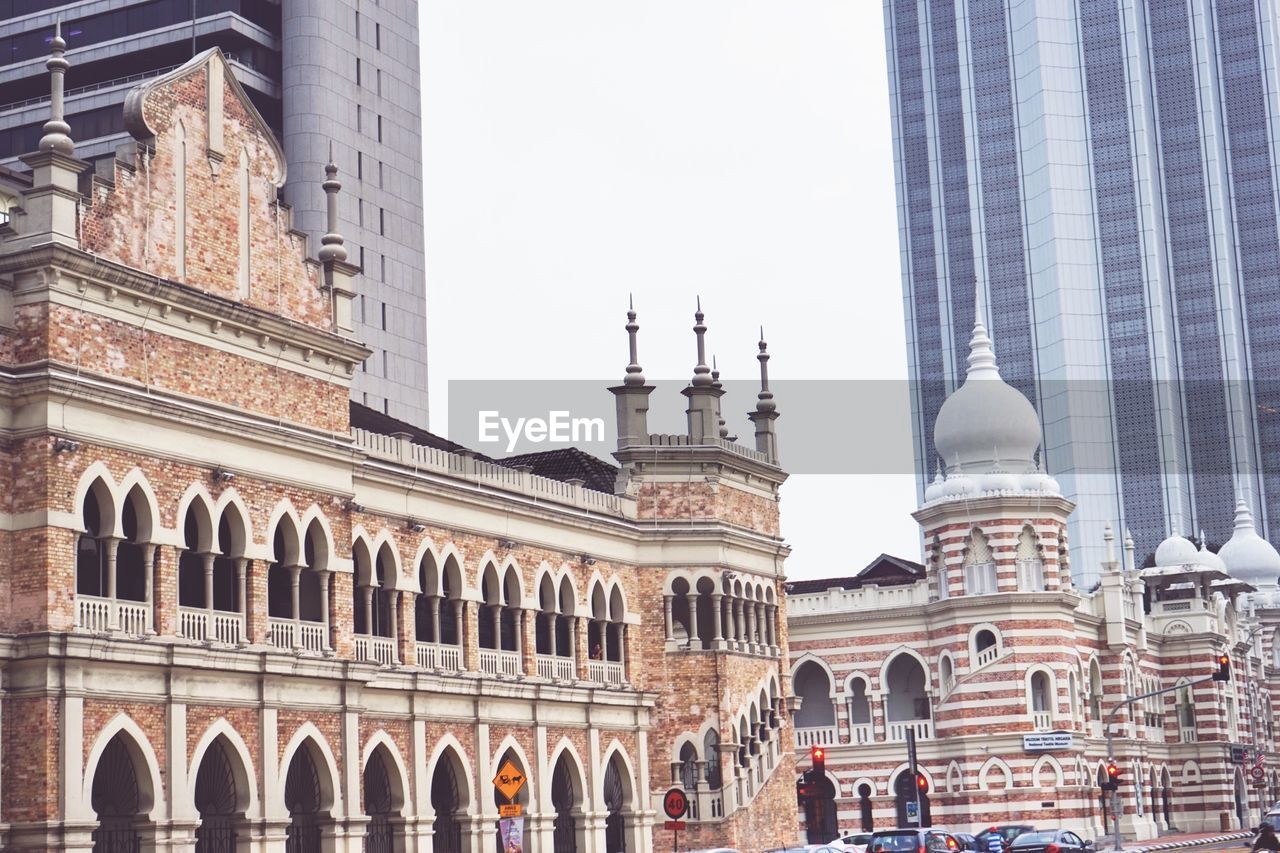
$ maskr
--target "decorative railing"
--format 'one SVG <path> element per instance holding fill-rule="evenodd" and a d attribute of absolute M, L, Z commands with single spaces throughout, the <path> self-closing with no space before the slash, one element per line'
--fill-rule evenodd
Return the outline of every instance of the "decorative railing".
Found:
<path fill-rule="evenodd" d="M 572 681 L 576 678 L 573 658 L 550 655 L 536 655 L 537 672 L 540 677 L 560 681 Z"/>
<path fill-rule="evenodd" d="M 354 641 L 354 650 L 356 659 L 361 661 L 374 662 L 384 666 L 390 666 L 397 663 L 395 641 L 391 638 L 372 636 L 355 636 Z"/>
<path fill-rule="evenodd" d="M 934 729 L 933 720 L 925 720 L 893 721 L 887 723 L 887 740 L 894 742 L 905 742 L 907 738 L 907 731 L 911 730 L 915 732 L 916 739 L 932 739 L 934 735 Z"/>
<path fill-rule="evenodd" d="M 189 639 L 201 641 L 212 641 L 232 645 L 244 642 L 245 634 L 245 623 L 243 614 L 217 611 L 210 611 L 206 609 L 179 607 L 179 628 L 181 635 Z"/>
<path fill-rule="evenodd" d="M 928 604 L 928 594 L 927 583 L 900 586 L 882 587 L 871 585 L 858 589 L 848 590 L 836 587 L 823 592 L 788 596 L 786 602 L 788 616 L 801 616 L 820 613 L 876 610 L 904 606 Z"/>
<path fill-rule="evenodd" d="M 458 672 L 462 670 L 462 649 L 457 646 L 438 644 L 427 642 L 420 642 L 416 644 L 415 659 L 418 666 L 426 669 L 439 670 L 450 672 Z"/>
<path fill-rule="evenodd" d="M 522 674 L 519 654 L 513 651 L 486 649 L 480 649 L 479 654 L 480 671 L 485 674 L 504 676 L 516 676 Z"/>
<path fill-rule="evenodd" d="M 1195 726 L 1180 726 L 1179 731 L 1179 743 L 1194 743 L 1198 741 L 1197 732 Z"/>
<path fill-rule="evenodd" d="M 399 462 L 423 472 L 441 474 L 468 480 L 558 503 L 567 504 L 617 516 L 624 512 L 622 499 L 613 494 L 597 491 L 475 458 L 469 455 L 450 452 L 412 443 L 409 439 L 375 433 L 360 429 L 352 429 L 354 444 L 372 456 Z"/>
<path fill-rule="evenodd" d="M 795 731 L 795 738 L 797 747 L 808 747 L 818 745 L 833 745 L 837 743 L 837 729 L 835 725 L 818 727 L 804 727 L 796 726 Z"/>
<path fill-rule="evenodd" d="M 619 686 L 625 683 L 624 667 L 621 662 L 591 660 L 587 661 L 587 679 L 592 682 L 612 686 Z"/>
<path fill-rule="evenodd" d="M 999 656 L 999 647 L 994 644 L 976 652 L 974 668 L 979 668 L 987 665 L 995 661 Z"/>
<path fill-rule="evenodd" d="M 1039 731 L 1050 731 L 1053 729 L 1052 716 L 1051 712 L 1047 711 L 1033 711 L 1032 714 L 1034 730 Z"/>
<path fill-rule="evenodd" d="M 146 602 L 129 601 L 77 594 L 77 626 L 89 630 L 98 632 L 112 630 L 127 634 L 141 636 L 151 633 L 151 608 Z"/>
<path fill-rule="evenodd" d="M 324 653 L 328 648 L 326 626 L 322 623 L 281 618 L 269 618 L 268 623 L 268 643 L 282 649 L 298 649 L 314 653 Z"/>
<path fill-rule="evenodd" d="M 855 724 L 850 727 L 850 742 L 854 744 L 865 744 L 873 742 L 874 737 L 872 724 Z"/>

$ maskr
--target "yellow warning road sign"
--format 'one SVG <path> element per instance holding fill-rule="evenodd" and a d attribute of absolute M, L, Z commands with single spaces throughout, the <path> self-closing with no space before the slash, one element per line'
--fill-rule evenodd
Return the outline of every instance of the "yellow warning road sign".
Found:
<path fill-rule="evenodd" d="M 502 764 L 493 780 L 493 784 L 506 799 L 513 800 L 526 781 L 525 775 L 509 759 Z"/>

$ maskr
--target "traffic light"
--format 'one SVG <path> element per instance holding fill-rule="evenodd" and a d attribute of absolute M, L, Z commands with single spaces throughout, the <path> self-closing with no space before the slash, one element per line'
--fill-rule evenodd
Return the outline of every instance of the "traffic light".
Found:
<path fill-rule="evenodd" d="M 1231 678 L 1230 669 L 1230 656 L 1224 653 L 1217 656 L 1218 669 L 1212 676 L 1212 680 L 1222 682 L 1229 682 Z"/>
<path fill-rule="evenodd" d="M 922 794 L 927 794 L 930 789 L 929 781 L 923 772 L 917 771 L 915 780 L 918 791 Z"/>
<path fill-rule="evenodd" d="M 1102 786 L 1104 790 L 1116 790 L 1121 782 L 1121 769 L 1117 762 L 1114 758 L 1109 758 L 1105 766 L 1107 780 Z"/>
<path fill-rule="evenodd" d="M 825 749 L 820 746 L 813 746 L 810 751 L 810 755 L 812 767 L 812 772 L 817 775 L 821 775 L 825 773 Z"/>

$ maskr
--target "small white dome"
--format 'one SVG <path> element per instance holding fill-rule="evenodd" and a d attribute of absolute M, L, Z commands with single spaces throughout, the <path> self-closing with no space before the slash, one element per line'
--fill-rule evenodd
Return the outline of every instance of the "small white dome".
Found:
<path fill-rule="evenodd" d="M 988 471 L 1002 461 L 1011 471 L 1034 467 L 1035 450 L 1039 447 L 1041 434 L 1038 416 L 1030 401 L 1001 378 L 989 338 L 982 322 L 977 321 L 971 340 L 966 381 L 943 402 L 934 425 L 934 443 L 939 455 L 948 465 L 974 471 Z"/>
<path fill-rule="evenodd" d="M 1019 479 L 1013 475 L 1002 471 L 986 473 L 981 480 L 981 487 L 983 491 L 992 492 L 1011 492 L 1019 490 Z"/>
<path fill-rule="evenodd" d="M 1243 499 L 1238 499 L 1236 508 L 1235 529 L 1231 538 L 1220 549 L 1218 556 L 1231 576 L 1257 587 L 1274 587 L 1280 579 L 1280 553 L 1269 543 L 1257 534 L 1250 511 Z"/>
<path fill-rule="evenodd" d="M 948 475 L 942 487 L 941 492 L 942 497 L 956 497 L 970 495 L 977 491 L 977 486 L 971 478 L 961 472 Z"/>
<path fill-rule="evenodd" d="M 1227 570 L 1223 560 L 1216 554 L 1208 550 L 1204 545 L 1205 539 L 1203 532 L 1201 534 L 1201 546 L 1197 553 L 1197 560 L 1200 565 L 1220 570 L 1226 572 Z"/>
<path fill-rule="evenodd" d="M 1180 565 L 1199 562 L 1198 552 L 1194 544 L 1186 538 L 1176 534 L 1165 539 L 1157 548 L 1155 554 L 1155 565 L 1160 567 Z"/>
<path fill-rule="evenodd" d="M 938 470 L 933 481 L 926 487 L 924 494 L 924 499 L 926 503 L 939 499 L 945 495 L 945 483 L 940 470 Z"/>

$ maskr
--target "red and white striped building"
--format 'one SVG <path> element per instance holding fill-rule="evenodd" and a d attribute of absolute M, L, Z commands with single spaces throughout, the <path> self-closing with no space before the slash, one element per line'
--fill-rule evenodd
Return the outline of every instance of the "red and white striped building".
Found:
<path fill-rule="evenodd" d="M 1131 540 L 1112 535 L 1099 586 L 1086 590 L 1073 586 L 1066 531 L 1073 505 L 1037 463 L 1040 432 L 1036 412 L 1024 396 L 1001 380 L 989 338 L 980 323 L 973 334 L 967 381 L 943 404 L 934 437 L 947 471 L 936 478 L 914 516 L 923 528 L 923 563 L 883 555 L 855 576 L 789 583 L 788 614 L 798 770 L 808 769 L 811 746 L 826 747 L 826 778 L 801 810 L 802 826 L 814 842 L 841 832 L 909 824 L 907 802 L 916 796 L 907 763 L 907 731 L 915 731 L 920 769 L 930 784 L 921 809 L 932 825 L 966 831 L 1009 821 L 1068 827 L 1094 839 L 1112 831 L 1098 783 L 1109 752 L 1103 729 L 1112 710 L 1126 698 L 1211 676 L 1223 651 L 1231 655 L 1233 678 L 1170 691 L 1114 713 L 1115 755 L 1122 770 L 1122 830 L 1127 838 L 1147 839 L 1175 829 L 1190 832 L 1252 826 L 1280 793 L 1280 775 L 1271 759 L 1280 610 L 1269 609 L 1280 570 L 1280 554 L 1256 534 L 1247 506 L 1240 502 L 1235 534 L 1218 556 L 1178 536 L 1163 542 L 1150 568 L 1137 568 Z"/>

